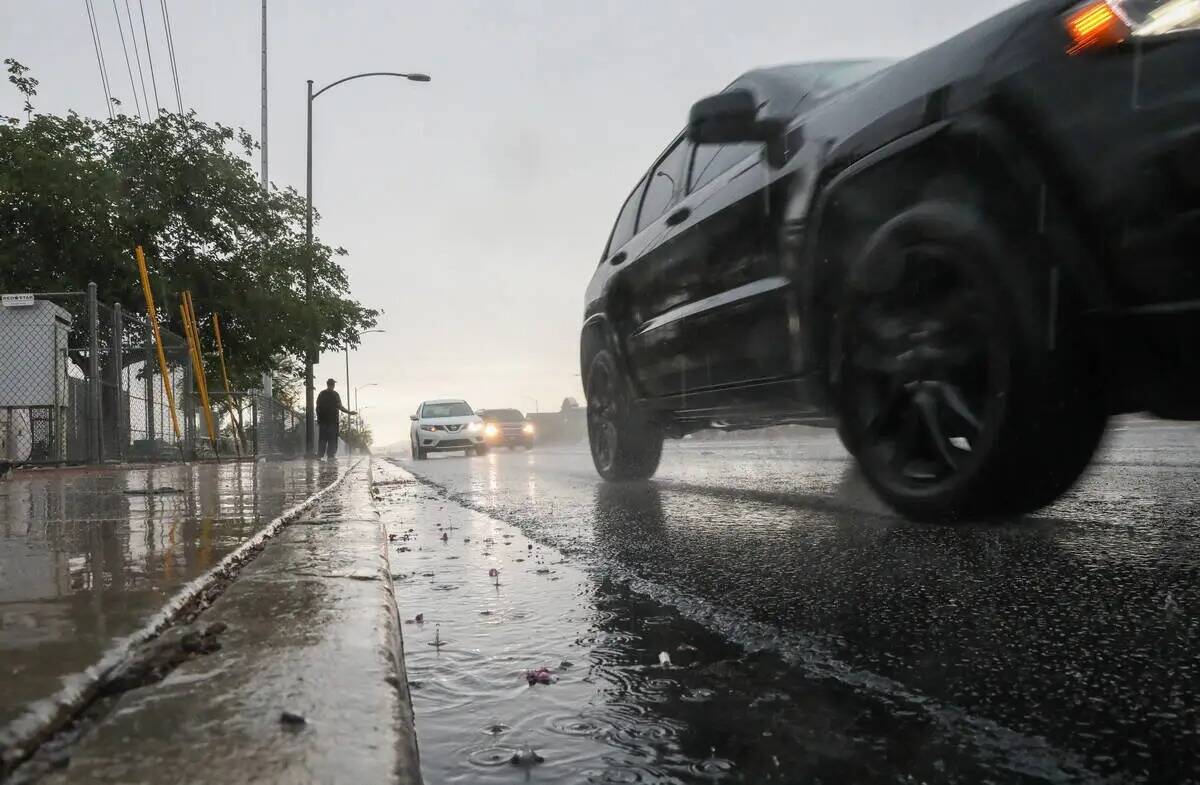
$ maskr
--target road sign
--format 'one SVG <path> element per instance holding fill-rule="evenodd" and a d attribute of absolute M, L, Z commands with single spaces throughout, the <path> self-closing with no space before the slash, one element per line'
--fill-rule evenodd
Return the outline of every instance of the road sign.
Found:
<path fill-rule="evenodd" d="M 4 294 L 0 299 L 0 303 L 5 307 L 26 307 L 35 305 L 36 302 L 33 294 Z"/>

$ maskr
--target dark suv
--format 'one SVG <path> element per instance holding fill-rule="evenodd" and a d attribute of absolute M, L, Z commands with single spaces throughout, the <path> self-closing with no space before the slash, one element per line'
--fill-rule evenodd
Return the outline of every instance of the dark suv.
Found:
<path fill-rule="evenodd" d="M 1099 0 L 1072 6 L 1057 0 L 1030 0 L 909 59 L 811 63 L 754 70 L 693 106 L 686 130 L 670 143 L 626 199 L 587 292 L 580 354 L 593 462 L 607 480 L 645 478 L 656 472 L 664 438 L 707 428 L 739 429 L 784 423 L 832 422 L 874 489 L 897 510 L 916 519 L 947 519 L 1021 513 L 1049 503 L 1069 487 L 1090 461 L 1110 414 L 1143 410 L 1171 418 L 1200 419 L 1200 22 L 1195 3 L 1166 0 Z"/>
<path fill-rule="evenodd" d="M 535 442 L 535 427 L 518 409 L 484 409 L 477 412 L 484 422 L 484 438 L 488 445 L 493 447 L 506 446 L 511 449 L 520 446 L 530 451 L 533 447 Z"/>

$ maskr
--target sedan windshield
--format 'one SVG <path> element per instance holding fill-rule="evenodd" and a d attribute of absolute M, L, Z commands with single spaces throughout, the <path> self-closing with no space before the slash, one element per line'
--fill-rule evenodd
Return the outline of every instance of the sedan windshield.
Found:
<path fill-rule="evenodd" d="M 440 418 L 469 416 L 473 414 L 471 407 L 465 402 L 452 402 L 448 403 L 438 403 L 424 404 L 422 412 L 422 418 Z"/>

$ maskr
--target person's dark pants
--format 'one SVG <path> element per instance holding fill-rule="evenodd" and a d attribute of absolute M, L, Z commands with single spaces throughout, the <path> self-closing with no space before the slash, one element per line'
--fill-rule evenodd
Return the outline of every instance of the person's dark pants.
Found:
<path fill-rule="evenodd" d="M 339 424 L 336 420 L 332 422 L 324 422 L 318 423 L 318 430 L 319 434 L 317 456 L 332 459 L 336 457 L 338 445 L 339 429 Z"/>

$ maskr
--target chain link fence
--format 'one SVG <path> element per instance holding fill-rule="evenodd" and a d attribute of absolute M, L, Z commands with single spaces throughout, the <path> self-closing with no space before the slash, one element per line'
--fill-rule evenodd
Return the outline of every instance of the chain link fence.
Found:
<path fill-rule="evenodd" d="M 230 393 L 211 387 L 210 394 L 217 440 L 210 438 L 197 391 L 187 340 L 169 330 L 159 329 L 168 378 L 174 393 L 174 416 L 158 360 L 153 332 L 145 315 L 97 302 L 94 286 L 89 291 L 4 295 L 0 304 L 0 460 L 16 464 L 42 464 L 170 461 L 254 455 L 293 456 L 304 454 L 304 417 L 280 402 L 255 391 Z"/>

